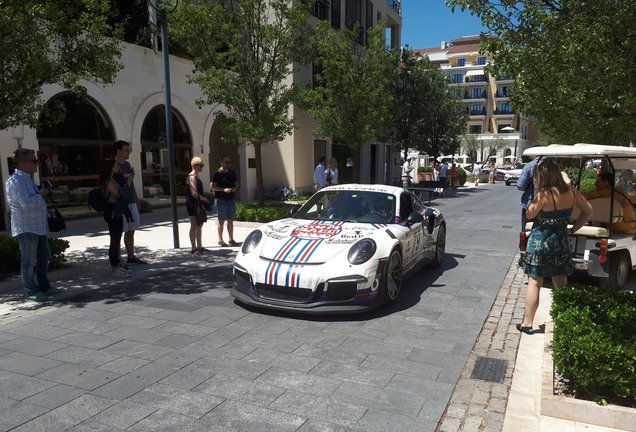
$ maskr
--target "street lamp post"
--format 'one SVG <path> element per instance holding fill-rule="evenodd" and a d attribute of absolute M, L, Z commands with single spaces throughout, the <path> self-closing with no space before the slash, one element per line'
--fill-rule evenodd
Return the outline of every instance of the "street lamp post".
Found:
<path fill-rule="evenodd" d="M 160 21 L 162 52 L 164 72 L 165 115 L 166 131 L 166 138 L 168 158 L 168 166 L 171 208 L 172 212 L 173 239 L 174 249 L 180 248 L 176 194 L 176 172 L 174 152 L 174 145 L 171 98 L 170 74 L 169 53 L 169 44 L 167 20 L 166 0 L 151 0 L 149 5 L 160 14 Z"/>

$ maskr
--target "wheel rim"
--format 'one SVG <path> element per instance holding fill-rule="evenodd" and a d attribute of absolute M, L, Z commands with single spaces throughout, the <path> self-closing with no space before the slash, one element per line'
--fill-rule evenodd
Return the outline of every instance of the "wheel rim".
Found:
<path fill-rule="evenodd" d="M 446 242 L 445 239 L 445 227 L 446 226 L 442 225 L 439 227 L 436 245 L 436 260 L 439 264 L 442 262 L 445 256 L 445 246 Z"/>
<path fill-rule="evenodd" d="M 392 251 L 389 261 L 387 265 L 387 294 L 391 300 L 395 300 L 398 296 L 400 292 L 401 287 L 402 275 L 402 263 L 400 254 L 396 251 Z"/>
<path fill-rule="evenodd" d="M 618 286 L 621 287 L 625 285 L 627 280 L 629 270 L 628 269 L 627 261 L 625 257 L 621 256 L 620 258 L 620 262 L 618 264 L 616 272 L 616 279 L 618 283 Z"/>

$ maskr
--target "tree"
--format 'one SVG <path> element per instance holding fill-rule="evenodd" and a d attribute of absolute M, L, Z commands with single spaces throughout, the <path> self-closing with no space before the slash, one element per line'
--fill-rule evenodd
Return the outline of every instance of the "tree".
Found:
<path fill-rule="evenodd" d="M 558 0 L 542 1 L 530 0 L 518 1 L 446 0 L 447 5 L 453 8 L 467 9 L 481 18 L 484 25 L 499 38 L 484 38 L 481 47 L 496 56 L 492 73 L 516 78 L 515 90 L 512 100 L 515 107 L 526 114 L 535 116 L 541 129 L 551 140 L 563 143 L 586 142 L 626 145 L 636 139 L 636 28 L 636 2 L 620 0 Z"/>
<path fill-rule="evenodd" d="M 358 24 L 352 29 L 344 28 L 336 32 L 332 30 L 328 22 L 322 21 L 316 25 L 316 36 L 313 40 L 315 69 L 319 71 L 314 77 L 314 86 L 304 92 L 303 106 L 313 117 L 319 120 L 318 134 L 332 137 L 334 142 L 348 145 L 354 153 L 354 181 L 359 179 L 359 158 L 361 146 L 373 139 L 386 135 L 392 117 L 391 113 L 394 95 L 392 89 L 397 72 L 397 53 L 388 52 L 381 32 L 385 23 L 379 22 L 367 31 L 367 41 L 366 46 L 359 44 L 364 37 Z"/>
<path fill-rule="evenodd" d="M 42 86 L 48 84 L 58 84 L 79 94 L 86 91 L 78 82 L 86 80 L 102 84 L 112 83 L 121 67 L 117 60 L 121 56 L 117 39 L 104 36 L 117 36 L 107 22 L 110 9 L 109 0 L 7 0 L 0 3 L 0 44 L 3 48 L 0 53 L 0 130 L 25 124 L 35 128 L 46 101 L 41 100 Z"/>
<path fill-rule="evenodd" d="M 468 156 L 470 161 L 474 162 L 478 162 L 480 156 L 481 158 L 480 149 L 484 146 L 477 138 L 474 134 L 463 134 L 461 138 L 461 142 L 464 149 L 465 154 Z"/>
<path fill-rule="evenodd" d="M 303 61 L 307 51 L 305 47 L 310 29 L 308 25 L 309 11 L 307 4 L 280 0 L 243 0 L 235 2 L 227 2 L 203 0 L 188 0 L 179 3 L 177 10 L 171 18 L 171 35 L 190 54 L 196 69 L 190 80 L 199 85 L 204 96 L 200 103 L 225 105 L 230 121 L 223 122 L 224 129 L 231 134 L 242 138 L 246 143 L 254 146 L 256 163 L 257 199 L 261 206 L 264 202 L 262 158 L 262 146 L 270 142 L 280 141 L 293 130 L 294 124 L 289 114 L 291 105 L 298 95 L 298 86 L 287 82 L 295 64 Z"/>

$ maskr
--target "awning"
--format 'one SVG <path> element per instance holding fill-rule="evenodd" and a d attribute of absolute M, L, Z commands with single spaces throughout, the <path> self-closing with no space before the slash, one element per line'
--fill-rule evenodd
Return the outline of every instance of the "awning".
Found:
<path fill-rule="evenodd" d="M 485 75 L 485 72 L 482 70 L 468 70 L 465 75 L 468 76 L 474 76 Z"/>

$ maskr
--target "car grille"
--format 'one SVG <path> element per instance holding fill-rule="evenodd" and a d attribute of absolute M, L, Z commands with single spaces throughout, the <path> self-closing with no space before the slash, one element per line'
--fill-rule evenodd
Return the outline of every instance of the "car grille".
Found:
<path fill-rule="evenodd" d="M 348 300 L 352 299 L 356 296 L 357 292 L 357 283 L 353 281 L 344 281 L 342 282 L 329 282 L 327 290 L 327 298 L 330 300 Z"/>
<path fill-rule="evenodd" d="M 312 289 L 296 288 L 292 288 L 283 286 L 266 284 L 260 284 L 261 283 L 255 285 L 259 296 L 263 298 L 293 302 L 307 302 L 312 293 Z"/>

